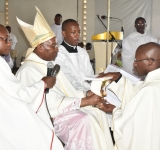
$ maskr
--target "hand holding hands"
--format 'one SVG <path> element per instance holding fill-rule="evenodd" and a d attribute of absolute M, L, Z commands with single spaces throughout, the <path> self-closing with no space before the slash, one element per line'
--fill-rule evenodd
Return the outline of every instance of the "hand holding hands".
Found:
<path fill-rule="evenodd" d="M 106 100 L 105 100 L 101 97 L 97 95 L 93 94 L 89 96 L 82 99 L 81 103 L 81 107 L 87 106 L 90 105 L 95 105 L 106 102 Z"/>
<path fill-rule="evenodd" d="M 98 78 L 107 77 L 111 77 L 111 79 L 109 79 L 109 81 L 110 83 L 117 80 L 121 77 L 121 73 L 119 72 L 112 72 L 108 73 L 103 73 L 99 74 Z"/>
<path fill-rule="evenodd" d="M 112 113 L 112 112 L 115 107 L 115 106 L 111 104 L 102 103 L 100 104 L 99 105 L 99 109 L 107 113 Z"/>

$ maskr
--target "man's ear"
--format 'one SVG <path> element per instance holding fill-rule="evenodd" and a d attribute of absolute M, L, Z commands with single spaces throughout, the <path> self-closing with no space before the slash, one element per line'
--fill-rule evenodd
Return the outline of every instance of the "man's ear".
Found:
<path fill-rule="evenodd" d="M 40 52 L 44 51 L 43 50 L 43 46 L 44 45 L 41 44 L 37 45 L 37 50 Z"/>
<path fill-rule="evenodd" d="M 65 39 L 66 36 L 66 32 L 64 31 L 62 31 L 62 34 Z"/>

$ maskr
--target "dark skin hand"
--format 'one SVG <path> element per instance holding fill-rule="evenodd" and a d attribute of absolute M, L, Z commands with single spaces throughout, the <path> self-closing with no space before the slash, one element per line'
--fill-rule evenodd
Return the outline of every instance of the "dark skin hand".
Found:
<path fill-rule="evenodd" d="M 98 77 L 98 78 L 111 77 L 111 79 L 109 79 L 109 81 L 110 83 L 117 80 L 121 75 L 119 72 L 112 72 L 108 73 L 100 73 Z"/>
<path fill-rule="evenodd" d="M 92 106 L 97 105 L 98 105 L 98 104 L 106 102 L 106 100 L 105 100 L 101 97 L 97 95 L 93 94 L 87 97 L 83 98 L 82 97 L 81 103 L 81 107 L 87 106 L 90 105 L 94 105 Z"/>
<path fill-rule="evenodd" d="M 99 104 L 98 108 L 103 111 L 107 113 L 112 113 L 112 112 L 115 107 L 115 106 L 111 104 L 110 104 L 103 103 Z"/>
<path fill-rule="evenodd" d="M 90 90 L 86 92 L 86 97 L 91 96 L 93 94 L 95 94 Z"/>
<path fill-rule="evenodd" d="M 42 79 L 47 85 L 46 89 L 47 88 L 51 88 L 55 85 L 56 81 L 56 77 L 49 76 L 47 77 L 43 77 Z"/>

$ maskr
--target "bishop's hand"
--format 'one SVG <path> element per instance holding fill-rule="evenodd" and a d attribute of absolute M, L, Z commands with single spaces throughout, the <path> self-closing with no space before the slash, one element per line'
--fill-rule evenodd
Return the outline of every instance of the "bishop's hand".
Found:
<path fill-rule="evenodd" d="M 55 85 L 56 81 L 56 77 L 50 76 L 46 76 L 48 77 L 43 77 L 42 80 L 46 83 L 47 87 L 45 88 L 51 88 Z"/>
<path fill-rule="evenodd" d="M 95 94 L 93 94 L 87 97 L 83 98 L 82 97 L 81 103 L 81 107 L 87 106 L 90 105 L 94 106 L 99 104 L 102 103 L 106 102 L 106 100 L 105 100 L 101 97 Z"/>

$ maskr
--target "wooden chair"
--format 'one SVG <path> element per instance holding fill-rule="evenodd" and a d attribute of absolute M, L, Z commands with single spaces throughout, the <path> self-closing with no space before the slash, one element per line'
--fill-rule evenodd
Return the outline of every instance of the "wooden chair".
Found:
<path fill-rule="evenodd" d="M 16 69 L 17 68 L 16 61 L 18 55 L 18 51 L 16 50 L 11 50 L 10 53 L 11 57 L 13 61 L 13 65 L 14 63 L 13 68 L 14 69 Z"/>

